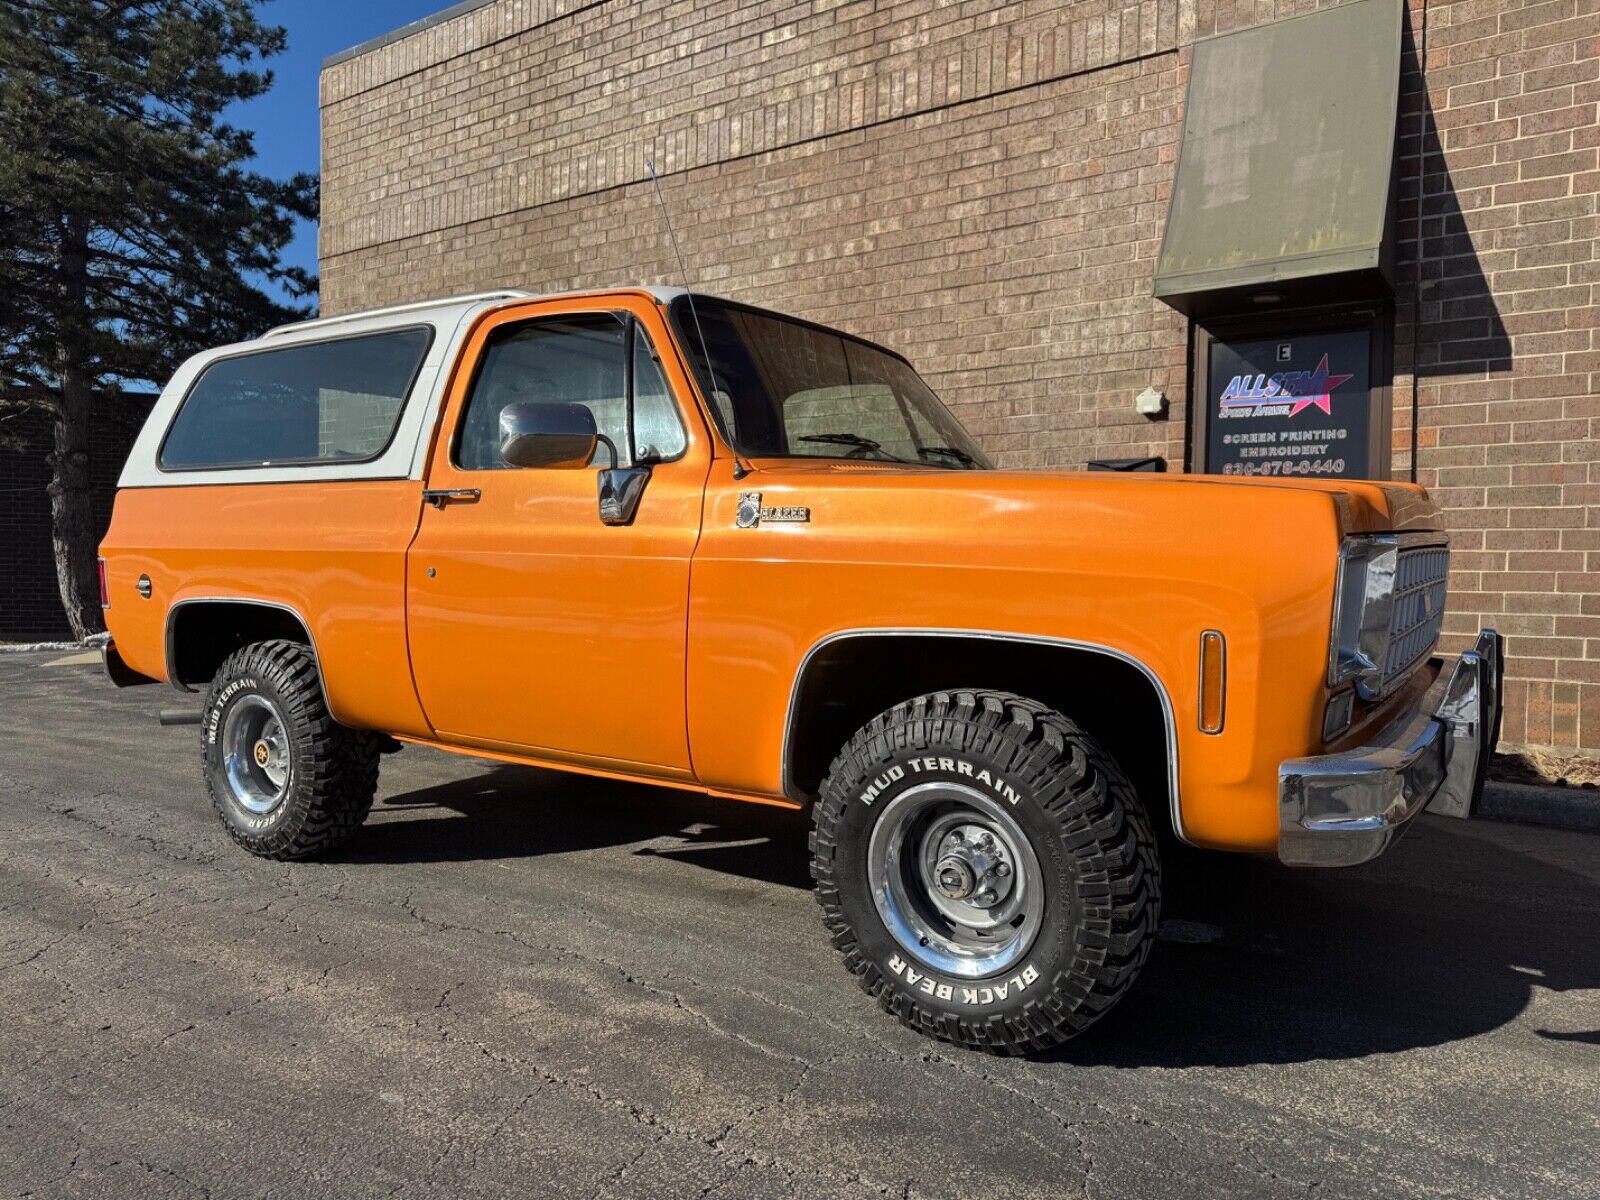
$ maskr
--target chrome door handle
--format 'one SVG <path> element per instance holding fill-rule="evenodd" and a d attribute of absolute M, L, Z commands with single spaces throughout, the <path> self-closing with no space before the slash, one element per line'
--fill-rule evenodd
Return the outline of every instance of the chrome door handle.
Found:
<path fill-rule="evenodd" d="M 440 509 L 451 503 L 474 503 L 479 500 L 481 493 L 479 489 L 457 488 L 455 489 L 425 489 L 421 495 L 425 503 L 431 504 Z"/>

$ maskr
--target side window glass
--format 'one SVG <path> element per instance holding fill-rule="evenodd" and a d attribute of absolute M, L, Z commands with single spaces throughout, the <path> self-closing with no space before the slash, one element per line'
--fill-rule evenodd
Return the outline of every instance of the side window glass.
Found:
<path fill-rule="evenodd" d="M 599 431 L 625 452 L 625 394 L 626 326 L 607 313 L 542 320 L 497 331 L 489 341 L 456 437 L 455 465 L 466 470 L 503 469 L 499 453 L 499 420 L 501 411 L 511 403 L 578 403 L 590 408 Z M 610 460 L 603 446 L 595 452 L 602 465 Z"/>
<path fill-rule="evenodd" d="M 649 340 L 643 329 L 636 326 L 634 339 L 635 443 L 639 458 L 673 459 L 686 449 L 686 438 L 678 411 L 658 362 L 651 351 Z M 625 454 L 625 442 L 618 442 L 619 450 Z"/>
<path fill-rule="evenodd" d="M 431 328 L 419 327 L 286 346 L 217 360 L 205 369 L 186 396 L 164 439 L 158 462 L 163 470 L 259 467 L 285 463 L 371 462 L 389 445 L 432 338 Z"/>

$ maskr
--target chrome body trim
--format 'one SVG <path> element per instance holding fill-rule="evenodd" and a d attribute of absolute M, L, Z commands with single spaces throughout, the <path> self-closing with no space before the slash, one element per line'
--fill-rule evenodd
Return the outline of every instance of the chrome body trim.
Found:
<path fill-rule="evenodd" d="M 807 803 L 812 798 L 800 792 L 793 783 L 791 751 L 800 690 L 813 660 L 820 651 L 837 642 L 854 638 L 887 637 L 943 637 L 1042 645 L 1100 654 L 1135 668 L 1153 685 L 1162 707 L 1166 738 L 1170 816 L 1175 834 L 1181 841 L 1191 844 L 1184 831 L 1180 805 L 1177 730 L 1174 709 L 1166 685 L 1152 669 L 1140 660 L 1124 652 L 1102 644 L 1048 636 L 956 628 L 864 627 L 837 631 L 822 638 L 812 645 L 803 656 L 792 683 L 786 715 L 781 764 L 781 778 L 784 795 L 798 803 Z"/>
<path fill-rule="evenodd" d="M 210 603 L 232 604 L 279 610 L 293 616 L 303 629 L 317 667 L 318 680 L 324 703 L 335 720 L 339 719 L 332 706 L 321 667 L 321 658 L 308 622 L 298 610 L 285 603 L 244 596 L 194 596 L 178 601 L 169 607 L 165 619 L 164 642 L 165 665 L 169 682 L 177 691 L 191 693 L 200 690 L 179 681 L 175 668 L 174 643 L 175 616 L 184 607 L 195 604 Z"/>
<path fill-rule="evenodd" d="M 1442 663 L 1437 679 L 1416 705 L 1393 721 L 1368 744 L 1337 753 L 1284 761 L 1279 770 L 1280 831 L 1277 856 L 1286 864 L 1302 866 L 1344 866 L 1366 862 L 1380 854 L 1425 807 L 1447 816 L 1471 817 L 1481 796 L 1485 766 L 1498 740 L 1505 644 L 1496 630 L 1482 630 L 1473 649 Z"/>

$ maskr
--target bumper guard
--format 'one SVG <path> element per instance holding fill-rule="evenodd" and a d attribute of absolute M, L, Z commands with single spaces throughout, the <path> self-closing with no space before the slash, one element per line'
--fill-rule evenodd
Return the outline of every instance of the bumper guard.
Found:
<path fill-rule="evenodd" d="M 1483 630 L 1473 649 L 1445 662 L 1436 681 L 1416 707 L 1392 723 L 1369 744 L 1334 754 L 1294 759 L 1282 762 L 1279 772 L 1280 831 L 1277 856 L 1287 864 L 1301 866 L 1345 866 L 1370 861 L 1399 836 L 1407 823 L 1425 807 L 1436 813 L 1463 818 L 1473 815 L 1482 793 L 1484 773 L 1499 736 L 1504 658 L 1503 640 L 1495 630 Z"/>

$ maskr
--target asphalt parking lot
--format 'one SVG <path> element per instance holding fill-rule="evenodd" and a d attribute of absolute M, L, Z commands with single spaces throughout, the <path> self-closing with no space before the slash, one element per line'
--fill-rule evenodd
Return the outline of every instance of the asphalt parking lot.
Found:
<path fill-rule="evenodd" d="M 1040 1061 L 996 1060 L 928 1043 L 881 1015 L 836 964 L 808 889 L 803 824 L 790 814 L 408 750 L 386 760 L 380 802 L 366 828 L 333 861 L 284 865 L 253 860 L 228 844 L 199 784 L 196 730 L 155 725 L 167 688 L 115 691 L 75 655 L 0 653 L 0 1182 L 6 1195 L 131 1197 L 808 1196 L 1600 1196 L 1600 836 L 1431 818 L 1376 865 L 1338 873 L 1292 873 L 1267 863 L 1201 856 L 1174 873 L 1162 940 L 1135 992 L 1095 1033 Z"/>

